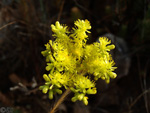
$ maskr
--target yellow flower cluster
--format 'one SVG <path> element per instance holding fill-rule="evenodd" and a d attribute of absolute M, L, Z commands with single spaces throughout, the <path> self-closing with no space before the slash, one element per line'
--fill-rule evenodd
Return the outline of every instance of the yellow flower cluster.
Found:
<path fill-rule="evenodd" d="M 53 95 L 57 93 L 61 95 L 62 91 L 61 88 L 63 87 L 67 89 L 69 88 L 71 91 L 75 93 L 73 98 L 72 99 L 73 103 L 74 102 L 78 100 L 83 101 L 86 106 L 88 104 L 88 100 L 87 94 L 95 94 L 97 91 L 95 85 L 96 81 L 100 78 L 104 80 L 109 84 L 110 78 L 115 78 L 117 75 L 113 71 L 117 68 L 112 66 L 115 64 L 111 56 L 108 52 L 116 47 L 105 37 L 100 37 L 99 39 L 100 43 L 96 42 L 90 45 L 87 45 L 86 43 L 88 35 L 85 33 L 90 33 L 91 25 L 90 27 L 90 22 L 87 20 L 78 20 L 74 22 L 75 26 L 70 33 L 68 30 L 68 26 L 62 25 L 57 21 L 54 26 L 52 23 L 51 27 L 54 34 L 52 35 L 56 38 L 55 41 L 50 40 L 45 46 L 46 46 L 46 50 L 41 52 L 42 53 L 44 57 L 45 55 L 47 64 L 46 69 L 49 73 L 48 75 L 44 74 L 43 77 L 45 80 L 45 85 L 39 87 L 42 90 L 44 94 L 45 93 L 49 92 L 49 98 L 53 100 Z M 94 76 L 94 81 L 93 79 L 92 81 L 90 76 Z"/>

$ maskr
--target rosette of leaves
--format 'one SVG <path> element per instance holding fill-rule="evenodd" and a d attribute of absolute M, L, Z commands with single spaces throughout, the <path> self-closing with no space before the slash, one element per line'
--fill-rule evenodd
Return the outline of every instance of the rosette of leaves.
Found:
<path fill-rule="evenodd" d="M 78 20 L 74 22 L 75 26 L 71 31 L 69 31 L 67 26 L 66 25 L 62 25 L 57 21 L 54 26 L 52 23 L 51 27 L 53 32 L 53 36 L 55 37 L 55 41 L 49 40 L 49 42 L 45 45 L 47 50 L 43 51 L 42 50 L 42 55 L 47 58 L 46 59 L 47 64 L 46 69 L 48 72 L 49 70 L 49 74 L 44 74 L 43 77 L 45 81 L 45 85 L 39 87 L 43 91 L 43 93 L 49 93 L 49 98 L 53 100 L 53 95 L 57 93 L 62 95 L 62 88 L 69 89 L 74 93 L 74 98 L 73 96 L 71 100 L 74 102 L 78 100 L 83 101 L 86 106 L 88 103 L 88 99 L 87 94 L 96 94 L 97 91 L 95 85 L 97 80 L 101 78 L 102 79 L 109 83 L 110 79 L 111 78 L 115 78 L 117 75 L 113 71 L 117 68 L 112 66 L 115 64 L 109 52 L 111 50 L 115 48 L 115 46 L 105 37 L 100 37 L 99 39 L 100 43 L 96 42 L 87 46 L 86 42 L 88 38 L 87 32 L 88 33 L 90 33 L 91 25 L 90 27 L 90 22 L 87 20 Z M 90 78 L 94 78 L 93 80 Z"/>

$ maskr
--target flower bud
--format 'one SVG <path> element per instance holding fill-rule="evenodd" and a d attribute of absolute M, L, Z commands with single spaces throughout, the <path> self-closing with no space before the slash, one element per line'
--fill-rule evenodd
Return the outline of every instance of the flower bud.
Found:
<path fill-rule="evenodd" d="M 110 72 L 109 74 L 111 78 L 116 78 L 117 76 L 117 74 L 113 72 Z"/>
<path fill-rule="evenodd" d="M 49 92 L 49 99 L 53 99 L 53 91 L 51 89 Z"/>
<path fill-rule="evenodd" d="M 72 102 L 76 102 L 78 99 L 76 96 L 71 99 Z"/>
<path fill-rule="evenodd" d="M 97 92 L 96 88 L 92 88 L 94 89 L 89 89 L 87 90 L 87 94 L 96 94 Z"/>
<path fill-rule="evenodd" d="M 80 101 L 84 98 L 84 94 L 79 94 L 78 96 L 78 100 L 80 100 Z"/>
<path fill-rule="evenodd" d="M 55 60 L 52 55 L 49 55 L 49 58 L 51 62 L 55 62 Z"/>
<path fill-rule="evenodd" d="M 78 91 L 72 87 L 69 89 L 75 93 L 79 92 Z"/>
<path fill-rule="evenodd" d="M 58 84 L 54 84 L 59 88 L 61 88 L 61 84 L 60 83 L 56 83 Z"/>
<path fill-rule="evenodd" d="M 44 86 L 42 92 L 46 94 L 49 88 L 49 86 Z"/>
<path fill-rule="evenodd" d="M 50 80 L 50 78 L 45 74 L 44 73 L 43 77 L 46 82 L 49 82 Z"/>
<path fill-rule="evenodd" d="M 58 94 L 62 94 L 62 90 L 58 89 L 56 89 L 56 91 Z"/>
<path fill-rule="evenodd" d="M 111 44 L 113 45 L 108 45 L 107 48 L 108 49 L 110 50 L 115 48 L 115 45 Z"/>
<path fill-rule="evenodd" d="M 52 85 L 49 87 L 50 91 L 53 87 L 53 85 Z"/>
<path fill-rule="evenodd" d="M 59 22 L 57 20 L 55 24 L 56 24 L 57 29 L 61 29 L 59 28 L 61 27 Z"/>
<path fill-rule="evenodd" d="M 42 90 L 43 90 L 44 86 L 40 86 L 39 89 Z"/>
<path fill-rule="evenodd" d="M 94 72 L 94 76 L 98 76 L 99 74 L 99 72 Z"/>
<path fill-rule="evenodd" d="M 46 65 L 46 70 L 48 71 L 52 69 L 53 68 L 53 64 L 52 63 L 48 63 L 47 67 Z"/>
<path fill-rule="evenodd" d="M 86 105 L 88 105 L 88 100 L 87 99 L 89 98 L 85 96 L 83 99 L 83 103 Z"/>
<path fill-rule="evenodd" d="M 103 76 L 100 78 L 103 80 L 107 79 Z"/>
<path fill-rule="evenodd" d="M 56 32 L 58 30 L 56 28 L 52 23 L 51 27 L 53 32 Z"/>
<path fill-rule="evenodd" d="M 110 79 L 106 79 L 105 81 L 108 85 L 110 83 Z"/>

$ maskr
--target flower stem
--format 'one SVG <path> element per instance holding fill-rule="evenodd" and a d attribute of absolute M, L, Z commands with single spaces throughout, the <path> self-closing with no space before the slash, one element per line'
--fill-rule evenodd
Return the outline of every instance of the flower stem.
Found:
<path fill-rule="evenodd" d="M 60 98 L 56 103 L 52 109 L 49 113 L 55 113 L 55 111 L 58 107 L 64 100 L 67 95 L 71 92 L 69 88 L 63 93 L 63 94 Z"/>

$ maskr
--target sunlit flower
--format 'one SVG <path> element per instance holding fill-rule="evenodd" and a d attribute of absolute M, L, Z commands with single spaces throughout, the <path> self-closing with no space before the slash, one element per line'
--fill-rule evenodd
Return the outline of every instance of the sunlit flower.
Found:
<path fill-rule="evenodd" d="M 57 21 L 54 26 L 52 23 L 51 27 L 54 34 L 52 35 L 56 38 L 55 41 L 50 40 L 45 46 L 46 46 L 46 50 L 41 52 L 44 57 L 46 57 L 47 67 L 46 65 L 46 70 L 49 71 L 49 74 L 44 74 L 43 77 L 45 81 L 45 85 L 39 87 L 43 91 L 43 93 L 48 93 L 49 97 L 49 99 L 53 99 L 53 95 L 57 93 L 58 94 L 62 94 L 62 92 L 61 88 L 63 87 L 66 89 L 70 88 L 73 93 L 74 91 L 74 95 L 71 100 L 74 102 L 78 100 L 83 102 L 86 106 L 88 103 L 88 99 L 87 94 L 96 94 L 97 92 L 95 85 L 97 80 L 100 78 L 108 83 L 109 83 L 111 77 L 112 78 L 116 78 L 116 73 L 112 72 L 117 68 L 112 66 L 115 64 L 109 52 L 111 50 L 115 48 L 115 46 L 105 37 L 100 37 L 99 39 L 100 43 L 96 42 L 92 44 L 88 45 L 86 44 L 87 38 L 88 37 L 87 33 L 90 33 L 91 26 L 89 21 L 87 20 L 78 20 L 74 22 L 75 26 L 71 32 L 69 32 L 67 26 L 62 25 Z M 94 80 L 92 79 L 90 78 L 94 78 Z"/>

